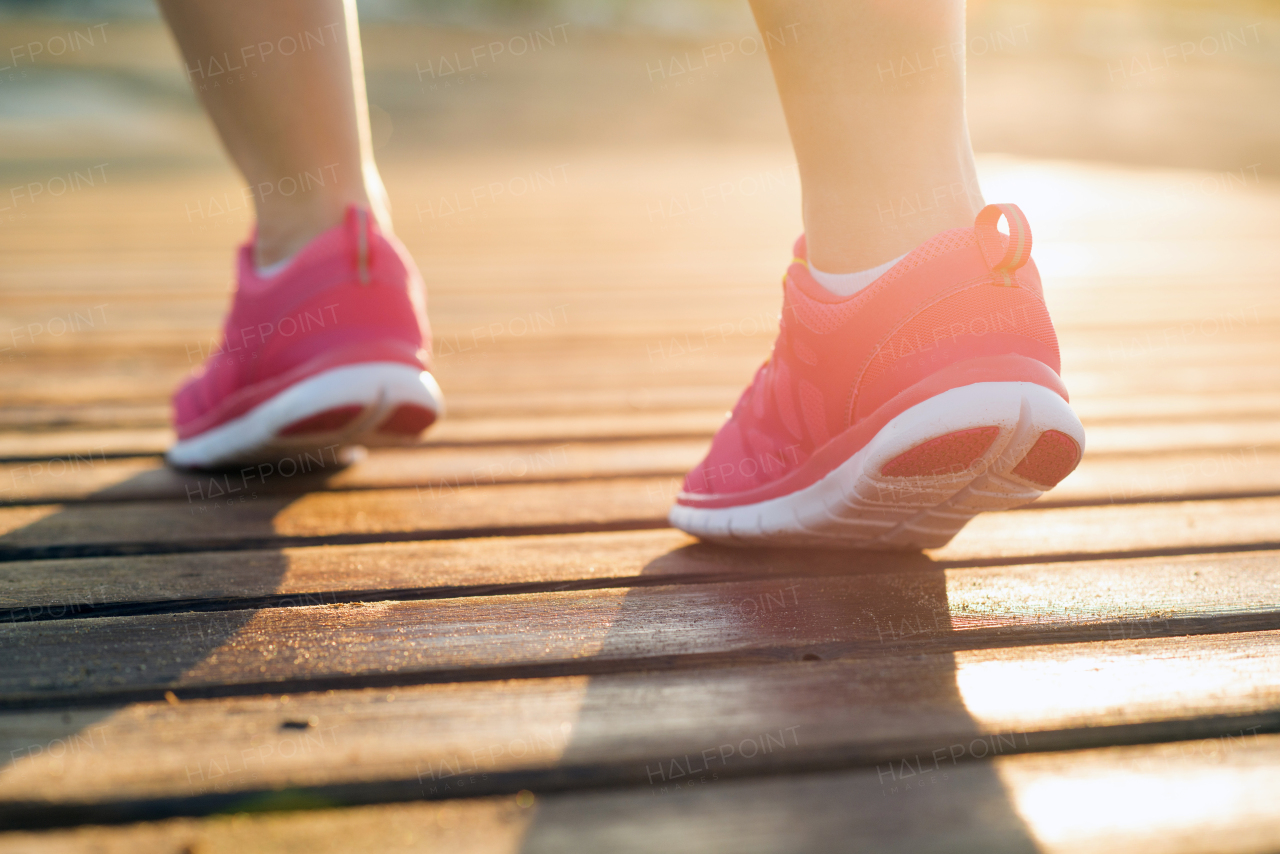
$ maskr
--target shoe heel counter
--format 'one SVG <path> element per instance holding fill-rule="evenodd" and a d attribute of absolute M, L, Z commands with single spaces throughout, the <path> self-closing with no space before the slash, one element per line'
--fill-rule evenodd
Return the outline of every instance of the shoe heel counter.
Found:
<path fill-rule="evenodd" d="M 1041 362 L 1056 375 L 1060 374 L 1060 355 L 1056 333 L 1038 287 L 1038 276 L 1034 283 L 1017 281 L 1010 287 L 986 282 L 956 290 L 909 316 L 877 349 L 857 382 L 851 408 L 852 422 L 866 415 L 901 391 L 952 365 L 976 359 L 1013 355 Z"/>
<path fill-rule="evenodd" d="M 318 292 L 277 322 L 275 333 L 264 342 L 254 372 L 254 381 L 260 381 L 294 369 L 316 358 L 347 354 L 341 361 L 396 361 L 429 369 L 430 343 L 429 333 L 422 326 L 410 290 L 402 284 L 384 283 L 375 279 L 371 285 L 365 286 L 344 282 Z"/>
<path fill-rule="evenodd" d="M 347 251 L 360 295 L 351 295 L 353 304 L 385 302 L 391 304 L 381 308 L 381 318 L 387 327 L 383 333 L 417 342 L 423 354 L 422 361 L 424 368 L 430 368 L 431 333 L 426 311 L 426 289 L 416 265 L 407 249 L 392 233 L 382 231 L 370 211 L 353 205 L 348 208 L 344 224 L 348 235 Z"/>
<path fill-rule="evenodd" d="M 379 233 L 375 237 L 376 254 L 374 258 L 373 271 L 375 283 L 398 289 L 407 301 L 407 311 L 415 317 L 423 349 L 431 353 L 431 332 L 427 311 L 427 294 L 426 287 L 415 262 L 405 246 L 393 235 Z"/>

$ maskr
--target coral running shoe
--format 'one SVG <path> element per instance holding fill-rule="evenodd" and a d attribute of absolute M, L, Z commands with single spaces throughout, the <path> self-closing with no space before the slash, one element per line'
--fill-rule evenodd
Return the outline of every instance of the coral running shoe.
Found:
<path fill-rule="evenodd" d="M 1076 469 L 1086 440 L 1060 376 L 1059 349 L 1033 261 L 1029 226 L 1017 205 L 988 205 L 978 214 L 974 227 L 942 232 L 915 249 L 872 284 L 847 299 L 832 295 L 815 282 L 808 269 L 803 235 L 784 281 L 784 302 L 779 335 L 772 352 L 715 437 L 706 459 L 688 474 L 669 519 L 673 525 L 699 537 L 725 543 L 871 548 L 928 548 L 944 545 L 977 513 L 1015 507 L 1034 500 Z M 1009 223 L 1008 237 L 997 229 L 1002 215 Z"/>
<path fill-rule="evenodd" d="M 252 239 L 238 250 L 238 285 L 220 344 L 197 373 L 173 397 L 174 423 L 179 439 L 166 456 L 171 465 L 187 468 L 211 468 L 276 460 L 303 450 L 330 449 L 336 457 L 341 446 L 404 444 L 411 442 L 443 413 L 443 397 L 429 370 L 430 333 L 425 311 L 425 290 L 410 255 L 395 238 L 381 234 L 368 211 L 351 206 L 341 224 L 315 237 L 283 270 L 265 279 L 254 265 Z"/>

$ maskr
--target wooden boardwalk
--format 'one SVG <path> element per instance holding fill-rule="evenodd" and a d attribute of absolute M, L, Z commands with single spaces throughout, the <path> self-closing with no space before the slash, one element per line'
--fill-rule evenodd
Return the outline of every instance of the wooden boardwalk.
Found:
<path fill-rule="evenodd" d="M 562 183 L 456 217 L 426 205 L 503 175 L 505 180 L 561 162 L 546 156 L 459 155 L 428 167 L 388 169 L 402 233 L 428 278 L 439 375 L 452 411 L 419 448 L 372 453 L 350 467 L 323 455 L 249 479 L 185 476 L 164 468 L 167 393 L 208 349 L 225 299 L 229 247 L 245 220 L 188 212 L 231 188 L 223 174 L 134 172 L 3 226 L 0 440 L 0 851 L 816 851 L 1280 851 L 1280 550 L 1280 189 L 1259 181 L 1210 195 L 1194 176 L 999 158 L 982 160 L 988 199 L 1018 201 L 1028 212 L 1088 450 L 1079 471 L 1032 508 L 977 518 L 950 546 L 921 555 L 771 552 L 706 546 L 664 526 L 670 496 L 767 350 L 775 328 L 779 276 L 795 231 L 796 187 L 783 153 L 767 150 L 600 154 L 571 160 Z M 771 190 L 687 213 L 672 202 L 705 186 L 778 175 Z"/>

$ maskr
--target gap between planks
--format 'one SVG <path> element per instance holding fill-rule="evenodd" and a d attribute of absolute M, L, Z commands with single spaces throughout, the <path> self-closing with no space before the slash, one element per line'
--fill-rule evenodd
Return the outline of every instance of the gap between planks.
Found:
<path fill-rule="evenodd" d="M 297 453 L 283 460 L 218 472 L 184 472 L 171 469 L 154 457 L 111 459 L 103 452 L 0 466 L 0 506 L 77 502 L 177 500 L 197 507 L 245 496 L 297 495 L 309 492 L 345 490 L 410 489 L 429 496 L 496 484 L 563 482 L 573 480 L 660 476 L 673 480 L 669 491 L 674 495 L 684 477 L 706 454 L 707 439 L 569 442 L 441 449 L 430 445 L 414 449 L 378 450 L 363 456 L 328 447 Z M 1206 444 L 1199 449 L 1087 451 L 1078 469 L 1037 503 L 1053 505 L 1280 493 L 1280 448 L 1257 443 L 1248 446 Z"/>
<path fill-rule="evenodd" d="M 140 704 L 52 713 L 0 712 L 0 742 L 11 759 L 0 772 L 0 813 L 8 824 L 130 820 L 240 808 L 285 789 L 329 802 L 352 803 L 634 785 L 685 773 L 688 761 L 718 746 L 772 737 L 782 749 L 722 754 L 714 769 L 726 777 L 874 766 L 917 760 L 950 745 L 984 739 L 1001 754 L 1213 738 L 1238 740 L 1280 730 L 1280 632 L 1249 637 L 1153 638 L 903 656 L 898 649 L 872 659 L 691 671 L 411 687 Z M 79 750 L 56 757 L 41 745 L 79 743 Z M 671 713 L 658 718 L 649 713 L 658 704 Z M 983 759 L 976 749 L 954 759 Z"/>
<path fill-rule="evenodd" d="M 1090 562 L 1071 566 L 1028 566 L 874 573 L 442 599 L 17 623 L 0 626 L 0 637 L 15 654 L 0 664 L 4 707 L 49 706 L 154 699 L 169 690 L 185 697 L 354 687 L 787 662 L 814 655 L 821 659 L 882 656 L 893 650 L 937 651 L 1066 643 L 1113 638 L 1258 632 L 1280 629 L 1280 570 L 1273 556 L 1225 556 L 1199 560 Z"/>
<path fill-rule="evenodd" d="M 684 533 L 669 530 L 300 548 L 274 551 L 73 559 L 0 564 L 0 623 L 94 617 L 443 598 L 825 576 L 971 570 L 1026 564 L 1053 565 L 1058 573 L 1069 572 L 1081 556 L 1010 550 L 999 557 L 989 551 L 991 534 L 975 543 L 962 540 L 929 553 L 763 549 L 733 549 L 701 543 Z M 1238 550 L 1204 547 L 1221 553 L 1153 557 L 1128 554 L 1123 561 L 1249 566 L 1277 558 L 1257 543 Z M 1093 555 L 1099 567 L 1115 556 Z"/>
<path fill-rule="evenodd" d="M 1270 735 L 1208 755 L 1180 743 L 1007 756 L 931 769 L 913 789 L 889 791 L 878 769 L 792 775 L 750 780 L 696 779 L 679 791 L 640 786 L 590 793 L 544 794 L 532 800 L 510 796 L 330 809 L 317 802 L 289 803 L 286 792 L 268 813 L 0 835 L 0 851 L 66 854 L 91 849 L 102 854 L 184 850 L 226 854 L 293 849 L 320 854 L 347 854 L 354 839 L 384 854 L 407 854 L 430 850 L 462 850 L 490 854 L 626 854 L 657 851 L 679 854 L 724 850 L 754 854 L 779 851 L 814 854 L 851 850 L 906 854 L 937 850 L 1034 851 L 1044 854 L 1126 854 L 1138 850 L 1152 854 L 1260 854 L 1273 850 L 1280 826 L 1274 799 L 1280 783 L 1280 740 Z"/>
<path fill-rule="evenodd" d="M 540 535 L 662 528 L 667 526 L 665 517 L 676 483 L 670 478 L 619 478 L 546 484 L 512 484 L 459 489 L 442 494 L 391 490 L 313 493 L 296 498 L 267 496 L 233 503 L 138 502 L 0 507 L 0 562 L 75 557 L 180 553 L 524 535 Z M 1086 555 L 1128 551 L 1143 554 L 1173 554 L 1202 547 L 1227 548 L 1276 542 L 1280 497 L 1026 509 L 1011 513 L 982 513 L 959 532 L 957 541 L 981 543 L 981 535 L 992 538 L 982 554 L 995 557 L 1011 553 Z"/>

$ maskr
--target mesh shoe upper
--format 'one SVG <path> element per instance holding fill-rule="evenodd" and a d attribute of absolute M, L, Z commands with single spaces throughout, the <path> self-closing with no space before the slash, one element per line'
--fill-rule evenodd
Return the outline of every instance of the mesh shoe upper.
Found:
<path fill-rule="evenodd" d="M 283 271 L 268 279 L 259 278 L 254 264 L 252 239 L 239 249 L 237 289 L 219 341 L 204 363 L 173 397 L 174 421 L 180 437 L 187 438 L 244 413 L 266 397 L 305 377 L 334 366 L 373 361 L 394 361 L 429 369 L 430 338 L 424 287 L 411 259 L 396 239 L 382 234 L 367 212 L 351 206 L 341 224 L 313 239 Z"/>
<path fill-rule="evenodd" d="M 1016 206 L 988 206 L 974 228 L 945 231 L 919 246 L 867 288 L 848 298 L 835 297 L 816 283 L 807 269 L 803 236 L 795 245 L 796 258 L 783 281 L 784 300 L 779 334 L 771 354 L 716 435 L 706 459 L 685 478 L 684 491 L 690 497 L 733 494 L 759 489 L 795 471 L 831 440 L 874 414 L 882 418 L 900 394 L 945 368 L 992 356 L 1015 354 L 1037 362 L 1053 374 L 1042 382 L 1060 390 L 1058 344 L 1043 298 L 1038 274 L 1030 257 L 1030 231 Z M 995 223 L 1007 208 L 1014 241 L 995 230 Z"/>

